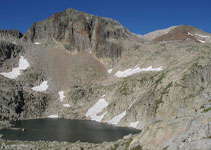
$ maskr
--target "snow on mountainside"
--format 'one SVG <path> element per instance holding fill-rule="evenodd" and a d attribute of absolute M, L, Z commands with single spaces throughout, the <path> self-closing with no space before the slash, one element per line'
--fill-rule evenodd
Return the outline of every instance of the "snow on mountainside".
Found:
<path fill-rule="evenodd" d="M 32 90 L 42 92 L 47 90 L 49 85 L 48 86 L 48 81 L 43 81 L 40 85 L 33 87 L 32 86 Z"/>
<path fill-rule="evenodd" d="M 15 79 L 22 74 L 20 73 L 25 70 L 30 66 L 28 60 L 27 62 L 27 58 L 26 60 L 23 56 L 21 56 L 19 62 L 19 66 L 17 68 L 13 68 L 11 72 L 1 72 L 0 75 L 2 75 L 6 77 L 11 79 Z"/>
<path fill-rule="evenodd" d="M 151 66 L 150 67 L 144 68 L 136 67 L 128 69 L 124 71 L 119 71 L 115 73 L 115 76 L 119 78 L 130 76 L 137 73 L 149 71 L 162 71 L 163 70 L 162 67 L 154 68 Z"/>
<path fill-rule="evenodd" d="M 104 116 L 107 112 L 102 113 L 104 114 L 98 115 L 98 114 L 103 111 L 103 109 L 107 107 L 109 103 L 103 98 L 104 97 L 106 96 L 102 96 L 101 100 L 100 98 L 99 100 L 96 104 L 95 102 L 95 105 L 90 108 L 86 114 L 86 116 L 91 118 L 91 120 L 95 120 L 96 121 L 101 122 L 101 120 L 102 120 Z"/>
<path fill-rule="evenodd" d="M 126 113 L 126 111 L 125 111 L 120 114 L 114 117 L 110 120 L 109 119 L 108 123 L 111 124 L 117 125 L 120 121 L 121 119 L 125 117 Z"/>
<path fill-rule="evenodd" d="M 210 34 L 203 31 L 192 26 L 174 26 L 163 30 L 157 31 L 141 36 L 136 35 L 131 33 L 117 21 L 92 15 L 72 9 L 68 9 L 63 12 L 57 13 L 44 21 L 34 23 L 28 31 L 22 36 L 17 36 L 17 31 L 13 37 L 9 31 L 2 32 L 0 40 L 0 70 L 12 70 L 8 73 L 1 71 L 0 80 L 0 118 L 12 120 L 17 118 L 23 119 L 45 117 L 51 118 L 82 119 L 88 119 L 99 122 L 112 124 L 117 126 L 137 128 L 143 131 L 139 134 L 131 137 L 126 145 L 132 149 L 138 145 L 144 149 L 171 149 L 183 147 L 187 149 L 198 147 L 207 150 L 211 139 L 209 138 L 211 134 L 209 129 L 211 112 L 211 95 L 210 91 L 211 87 L 211 43 Z M 12 67 L 19 57 L 19 65 L 16 69 Z"/>
<path fill-rule="evenodd" d="M 166 29 L 159 30 L 148 33 L 143 35 L 143 38 L 148 40 L 152 40 L 157 37 L 161 36 L 168 33 L 169 31 L 177 27 L 178 26 L 173 26 L 171 27 L 170 27 Z"/>
<path fill-rule="evenodd" d="M 200 43 L 211 42 L 210 35 L 201 30 L 196 28 L 192 26 L 186 26 L 182 25 L 177 27 L 176 27 L 171 30 L 167 33 L 163 35 L 157 37 L 153 39 L 154 42 L 158 42 L 171 41 L 176 41 L 185 42 L 189 41 L 196 42 Z"/>

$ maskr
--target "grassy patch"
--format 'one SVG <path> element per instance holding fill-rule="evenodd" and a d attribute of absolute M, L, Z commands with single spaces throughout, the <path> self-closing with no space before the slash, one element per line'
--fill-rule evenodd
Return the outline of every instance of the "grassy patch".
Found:
<path fill-rule="evenodd" d="M 126 82 L 128 81 L 125 81 L 120 88 L 120 94 L 124 96 L 129 95 L 131 93 L 129 87 L 128 83 Z"/>
<path fill-rule="evenodd" d="M 168 150 L 168 147 L 170 146 L 167 146 L 162 149 L 164 150 Z"/>
<path fill-rule="evenodd" d="M 117 144 L 114 144 L 113 148 L 112 146 L 110 150 L 117 150 L 119 146 L 120 145 L 116 143 Z"/>
<path fill-rule="evenodd" d="M 148 80 L 146 76 L 142 77 L 144 78 L 138 80 L 139 84 L 142 85 L 146 82 L 148 81 L 146 80 Z"/>
<path fill-rule="evenodd" d="M 142 150 L 142 146 L 139 145 L 135 147 L 130 150 Z"/>
<path fill-rule="evenodd" d="M 203 104 L 200 108 L 200 109 L 204 109 L 205 108 Z"/>
<path fill-rule="evenodd" d="M 207 111 L 211 111 L 211 107 L 205 109 L 204 108 L 203 113 L 209 112 Z"/>
<path fill-rule="evenodd" d="M 130 139 L 125 143 L 124 144 L 126 149 L 128 149 L 129 146 L 132 141 L 132 139 Z"/>

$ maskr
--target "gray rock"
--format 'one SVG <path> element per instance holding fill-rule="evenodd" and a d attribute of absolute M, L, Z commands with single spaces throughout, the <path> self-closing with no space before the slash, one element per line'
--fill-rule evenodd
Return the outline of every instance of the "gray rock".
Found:
<path fill-rule="evenodd" d="M 20 40 L 19 39 L 24 35 L 22 33 L 17 30 L 8 30 L 0 29 L 0 41 L 3 40 L 1 41 L 6 41 L 16 43 Z"/>
<path fill-rule="evenodd" d="M 0 66 L 2 65 L 5 60 L 15 58 L 19 55 L 19 53 L 23 52 L 23 48 L 22 46 L 11 43 L 10 42 L 0 41 Z"/>
<path fill-rule="evenodd" d="M 72 9 L 67 9 L 66 11 L 55 14 L 48 19 L 40 22 L 34 23 L 28 31 L 24 34 L 23 39 L 25 41 L 37 42 L 46 43 L 51 43 L 55 41 L 64 43 L 62 44 L 67 50 L 72 51 L 76 50 L 79 51 L 91 50 L 95 51 L 96 55 L 99 57 L 108 57 L 113 58 L 120 57 L 124 48 L 121 41 L 135 35 L 133 35 L 125 28 L 116 21 L 108 18 L 103 18 L 95 16 L 82 12 Z"/>

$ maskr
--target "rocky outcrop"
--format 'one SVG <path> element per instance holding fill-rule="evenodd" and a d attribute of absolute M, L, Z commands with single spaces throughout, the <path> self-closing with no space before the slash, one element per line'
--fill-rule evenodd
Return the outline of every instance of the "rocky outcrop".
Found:
<path fill-rule="evenodd" d="M 22 33 L 17 30 L 6 30 L 0 29 L 0 42 L 1 40 L 4 41 L 10 42 L 17 43 L 17 41 L 24 35 Z"/>
<path fill-rule="evenodd" d="M 106 142 L 98 144 L 88 143 L 78 141 L 73 143 L 67 142 L 61 142 L 55 141 L 51 142 L 47 141 L 16 141 L 4 140 L 0 138 L 0 142 L 1 148 L 6 149 L 4 150 L 14 149 L 14 148 L 26 150 L 30 148 L 31 150 L 42 149 L 49 150 L 56 149 L 75 150 L 127 150 L 133 138 L 133 136 L 130 136 L 125 138 L 114 142 Z M 140 146 L 138 146 L 131 150 L 142 150 Z"/>
<path fill-rule="evenodd" d="M 72 51 L 76 50 L 78 51 L 91 50 L 95 51 L 98 57 L 120 57 L 123 49 L 122 45 L 122 41 L 133 35 L 118 22 L 108 18 L 103 18 L 96 16 L 91 15 L 86 13 L 71 9 L 67 9 L 66 11 L 55 14 L 48 19 L 40 22 L 34 23 L 28 31 L 24 35 L 23 40 L 25 41 L 46 43 L 53 42 L 61 42 L 67 50 Z"/>
<path fill-rule="evenodd" d="M 22 86 L 21 84 L 14 81 L 1 76 L 0 77 L 0 83 L 1 81 L 0 88 L 0 114 L 0 118 L 3 119 L 14 119 L 27 118 L 31 118 L 40 117 L 41 115 L 45 110 L 48 104 L 49 98 L 50 97 L 46 94 L 39 93 L 35 93 L 28 91 L 29 92 L 24 91 Z"/>
<path fill-rule="evenodd" d="M 0 41 L 0 67 L 4 61 L 8 59 L 15 58 L 18 56 L 20 52 L 23 52 L 23 48 L 22 46 L 11 43 L 10 42 Z"/>

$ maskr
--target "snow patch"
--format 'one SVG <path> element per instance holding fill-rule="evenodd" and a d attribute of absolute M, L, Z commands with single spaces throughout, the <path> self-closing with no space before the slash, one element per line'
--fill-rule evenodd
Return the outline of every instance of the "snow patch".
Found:
<path fill-rule="evenodd" d="M 206 35 L 194 34 L 197 36 L 204 38 L 209 38 L 211 37 Z"/>
<path fill-rule="evenodd" d="M 48 118 L 58 118 L 58 115 L 56 114 L 52 114 L 54 115 L 49 115 Z"/>
<path fill-rule="evenodd" d="M 34 42 L 34 44 L 38 45 L 42 43 L 39 42 Z"/>
<path fill-rule="evenodd" d="M 115 73 L 115 76 L 119 78 L 130 76 L 134 74 L 139 73 L 145 71 L 162 71 L 162 69 L 163 71 L 162 66 L 157 68 L 152 68 L 152 66 L 150 66 L 146 68 L 141 68 L 136 66 L 136 67 L 128 69 L 124 71 L 119 71 Z"/>
<path fill-rule="evenodd" d="M 189 32 L 188 31 L 188 35 L 195 36 Z"/>
<path fill-rule="evenodd" d="M 27 62 L 27 58 L 26 60 L 23 56 L 21 56 L 19 62 L 19 66 L 17 68 L 13 68 L 12 71 L 7 73 L 5 72 L 0 73 L 2 75 L 8 78 L 13 79 L 14 79 L 21 75 L 21 71 L 25 70 L 30 66 L 28 60 Z"/>
<path fill-rule="evenodd" d="M 59 99 L 62 103 L 64 98 L 65 98 L 64 93 L 64 91 L 60 91 L 58 92 L 59 96 Z"/>
<path fill-rule="evenodd" d="M 113 72 L 111 71 L 114 69 L 110 69 L 106 71 L 109 73 L 109 74 Z"/>
<path fill-rule="evenodd" d="M 93 51 L 89 51 L 90 55 L 92 52 Z"/>
<path fill-rule="evenodd" d="M 63 107 L 70 107 L 70 105 L 68 104 L 63 104 Z"/>
<path fill-rule="evenodd" d="M 107 112 L 103 113 L 105 114 L 99 115 L 98 115 L 103 109 L 107 107 L 109 103 L 103 98 L 105 96 L 102 96 L 101 100 L 100 98 L 99 100 L 96 104 L 95 102 L 95 105 L 90 108 L 86 114 L 86 117 L 90 117 L 92 121 L 93 120 L 96 121 L 101 122 L 101 120 L 102 120 L 104 116 Z"/>
<path fill-rule="evenodd" d="M 135 121 L 137 122 L 131 122 L 129 126 L 129 127 L 136 128 L 139 122 L 140 121 Z"/>
<path fill-rule="evenodd" d="M 49 85 L 48 86 L 48 81 L 44 81 L 38 86 L 36 86 L 32 88 L 32 90 L 42 92 L 42 91 L 46 91 L 47 90 Z"/>
<path fill-rule="evenodd" d="M 196 39 L 200 42 L 203 43 L 207 42 L 199 39 L 198 39 Z"/>
<path fill-rule="evenodd" d="M 120 114 L 114 117 L 110 120 L 109 119 L 108 123 L 111 124 L 117 125 L 120 121 L 120 120 L 126 116 L 126 111 L 125 111 Z"/>

